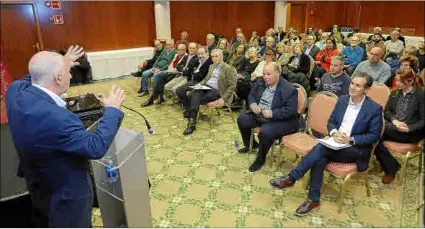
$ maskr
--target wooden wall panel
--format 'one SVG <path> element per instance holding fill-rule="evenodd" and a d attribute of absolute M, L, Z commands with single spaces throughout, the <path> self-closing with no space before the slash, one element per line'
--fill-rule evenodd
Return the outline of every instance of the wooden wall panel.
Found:
<path fill-rule="evenodd" d="M 306 21 L 306 9 L 307 5 L 304 3 L 292 3 L 291 6 L 290 16 L 288 29 L 291 28 L 295 29 L 296 31 L 300 33 L 305 32 L 306 28 L 305 29 Z"/>
<path fill-rule="evenodd" d="M 74 43 L 82 45 L 86 51 L 90 51 L 109 50 L 131 48 L 146 46 L 152 46 L 152 42 L 155 37 L 155 31 L 154 10 L 152 1 L 131 1 L 127 2 L 121 1 L 62 1 L 62 10 L 65 23 L 62 25 L 55 25 L 49 22 L 49 18 L 53 11 L 44 5 L 44 1 L 38 1 L 37 6 L 43 40 L 45 48 L 56 49 L 62 49 Z"/>
<path fill-rule="evenodd" d="M 240 26 L 248 40 L 253 30 L 257 30 L 262 36 L 267 29 L 274 26 L 274 1 L 242 2 L 231 1 L 227 2 L 223 1 L 202 1 L 198 2 L 192 1 L 170 1 L 172 38 L 180 40 L 180 32 L 186 30 L 189 34 L 189 40 L 203 44 L 205 44 L 205 40 L 207 33 L 212 32 L 225 35 L 230 40 L 235 34 L 235 28 Z"/>
<path fill-rule="evenodd" d="M 368 32 L 370 27 L 378 26 L 385 27 L 391 27 L 412 28 L 416 29 L 415 36 L 424 36 L 424 16 L 425 18 L 424 8 L 425 2 L 421 1 L 410 1 L 353 1 L 307 1 L 306 18 L 306 27 L 312 26 L 316 28 L 325 29 L 330 28 L 334 23 L 343 26 L 359 27 L 362 32 Z M 297 1 L 288 1 L 289 3 L 294 4 L 301 3 Z"/>

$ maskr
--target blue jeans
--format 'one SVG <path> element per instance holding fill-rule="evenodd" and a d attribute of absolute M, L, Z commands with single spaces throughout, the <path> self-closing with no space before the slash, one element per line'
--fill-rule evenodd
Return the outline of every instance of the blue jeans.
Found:
<path fill-rule="evenodd" d="M 148 78 L 153 76 L 154 75 L 151 68 L 147 70 L 142 73 L 141 87 L 144 92 L 148 91 Z"/>
<path fill-rule="evenodd" d="M 313 201 L 319 201 L 321 188 L 323 181 L 323 174 L 327 164 L 330 161 L 348 163 L 354 163 L 360 157 L 361 153 L 357 147 L 355 146 L 339 150 L 333 150 L 321 144 L 317 144 L 304 158 L 298 165 L 298 166 L 291 170 L 290 177 L 296 180 L 301 179 L 308 170 L 311 169 L 310 174 L 310 187 L 309 191 L 308 198 Z"/>

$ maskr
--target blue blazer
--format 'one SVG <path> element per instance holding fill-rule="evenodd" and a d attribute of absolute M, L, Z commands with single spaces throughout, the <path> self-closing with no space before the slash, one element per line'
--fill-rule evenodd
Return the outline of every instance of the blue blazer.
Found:
<path fill-rule="evenodd" d="M 90 180 L 88 174 L 88 163 L 90 159 L 100 159 L 106 153 L 118 130 L 123 117 L 123 112 L 118 109 L 110 107 L 106 108 L 99 126 L 92 134 L 86 131 L 80 119 L 73 113 L 57 105 L 50 96 L 38 88 L 31 85 L 31 78 L 27 76 L 11 84 L 6 94 L 7 113 L 12 137 L 20 159 L 20 167 L 27 183 L 27 187 L 32 199 L 34 207 L 46 216 L 53 216 L 60 209 L 70 208 L 69 201 L 77 201 L 77 206 L 73 205 L 73 209 L 67 209 L 66 212 L 71 215 L 61 216 L 64 222 L 59 221 L 49 226 L 60 227 L 91 226 L 74 224 L 71 219 L 92 206 L 87 202 L 93 199 Z M 89 200 L 84 204 L 82 199 Z"/>
<path fill-rule="evenodd" d="M 273 99 L 271 107 L 272 111 L 272 120 L 292 120 L 297 121 L 299 116 L 297 112 L 298 98 L 298 93 L 296 88 L 290 83 L 287 80 L 280 77 L 276 89 Z M 249 105 L 253 103 L 259 104 L 261 97 L 263 93 L 267 87 L 263 79 L 259 79 L 255 84 L 251 90 L 248 96 L 248 103 Z"/>
<path fill-rule="evenodd" d="M 363 171 L 367 169 L 369 160 L 371 155 L 372 145 L 380 139 L 382 127 L 382 121 L 383 117 L 382 112 L 382 107 L 367 97 L 366 97 L 358 114 L 351 132 L 351 136 L 354 140 L 354 145 L 359 151 L 359 160 L 356 162 L 358 171 Z M 349 95 L 344 95 L 339 98 L 335 107 L 329 119 L 327 127 L 329 132 L 334 129 L 339 129 L 343 120 L 349 101 Z"/>

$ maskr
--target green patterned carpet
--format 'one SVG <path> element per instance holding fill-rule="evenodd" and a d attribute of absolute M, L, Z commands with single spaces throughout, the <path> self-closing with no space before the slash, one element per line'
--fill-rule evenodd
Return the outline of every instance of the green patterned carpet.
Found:
<path fill-rule="evenodd" d="M 198 121 L 197 130 L 190 136 L 186 137 L 182 134 L 187 124 L 178 105 L 170 105 L 171 101 L 159 106 L 155 105 L 148 108 L 140 108 L 140 103 L 147 99 L 137 97 L 136 92 L 139 86 L 139 78 L 127 78 L 70 88 L 67 96 L 87 93 L 108 93 L 112 84 L 116 84 L 126 90 L 125 105 L 143 113 L 147 117 L 157 134 L 151 137 L 146 136 L 148 172 L 152 182 L 151 197 L 153 227 L 400 227 L 419 227 L 419 215 L 416 209 L 419 198 L 419 185 L 422 179 L 418 174 L 417 160 L 413 160 L 409 166 L 406 182 L 406 190 L 402 191 L 399 182 L 394 182 L 387 186 L 380 182 L 382 172 L 377 165 L 373 167 L 369 176 L 371 187 L 371 196 L 367 198 L 364 182 L 354 179 L 348 188 L 342 214 L 337 214 L 337 204 L 340 181 L 326 175 L 320 210 L 300 219 L 293 215 L 294 211 L 306 199 L 306 192 L 302 187 L 302 182 L 298 182 L 293 188 L 284 191 L 271 189 L 267 183 L 271 178 L 285 174 L 296 165 L 294 153 L 283 150 L 283 161 L 278 169 L 275 162 L 271 167 L 269 161 L 259 172 L 251 173 L 246 169 L 254 159 L 254 154 L 244 155 L 237 153 L 234 147 L 235 138 L 241 142 L 236 124 L 227 112 L 222 112 L 211 130 L 208 122 Z M 144 123 L 136 113 L 123 109 L 126 114 L 122 126 L 137 131 L 146 131 Z M 102 226 L 99 210 L 94 208 L 93 226 Z M 279 150 L 275 149 L 275 155 L 279 155 Z M 399 214 L 403 205 L 403 215 Z M 400 195 L 405 196 L 402 202 Z"/>

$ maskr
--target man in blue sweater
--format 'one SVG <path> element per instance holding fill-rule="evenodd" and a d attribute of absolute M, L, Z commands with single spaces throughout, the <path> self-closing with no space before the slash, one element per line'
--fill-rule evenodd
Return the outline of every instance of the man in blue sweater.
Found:
<path fill-rule="evenodd" d="M 347 74 L 351 76 L 355 69 L 357 65 L 361 62 L 364 55 L 364 49 L 358 46 L 359 42 L 359 38 L 357 36 L 353 36 L 350 42 L 350 46 L 345 47 L 343 51 L 341 52 L 341 56 L 344 57 L 344 69 L 346 70 Z"/>

